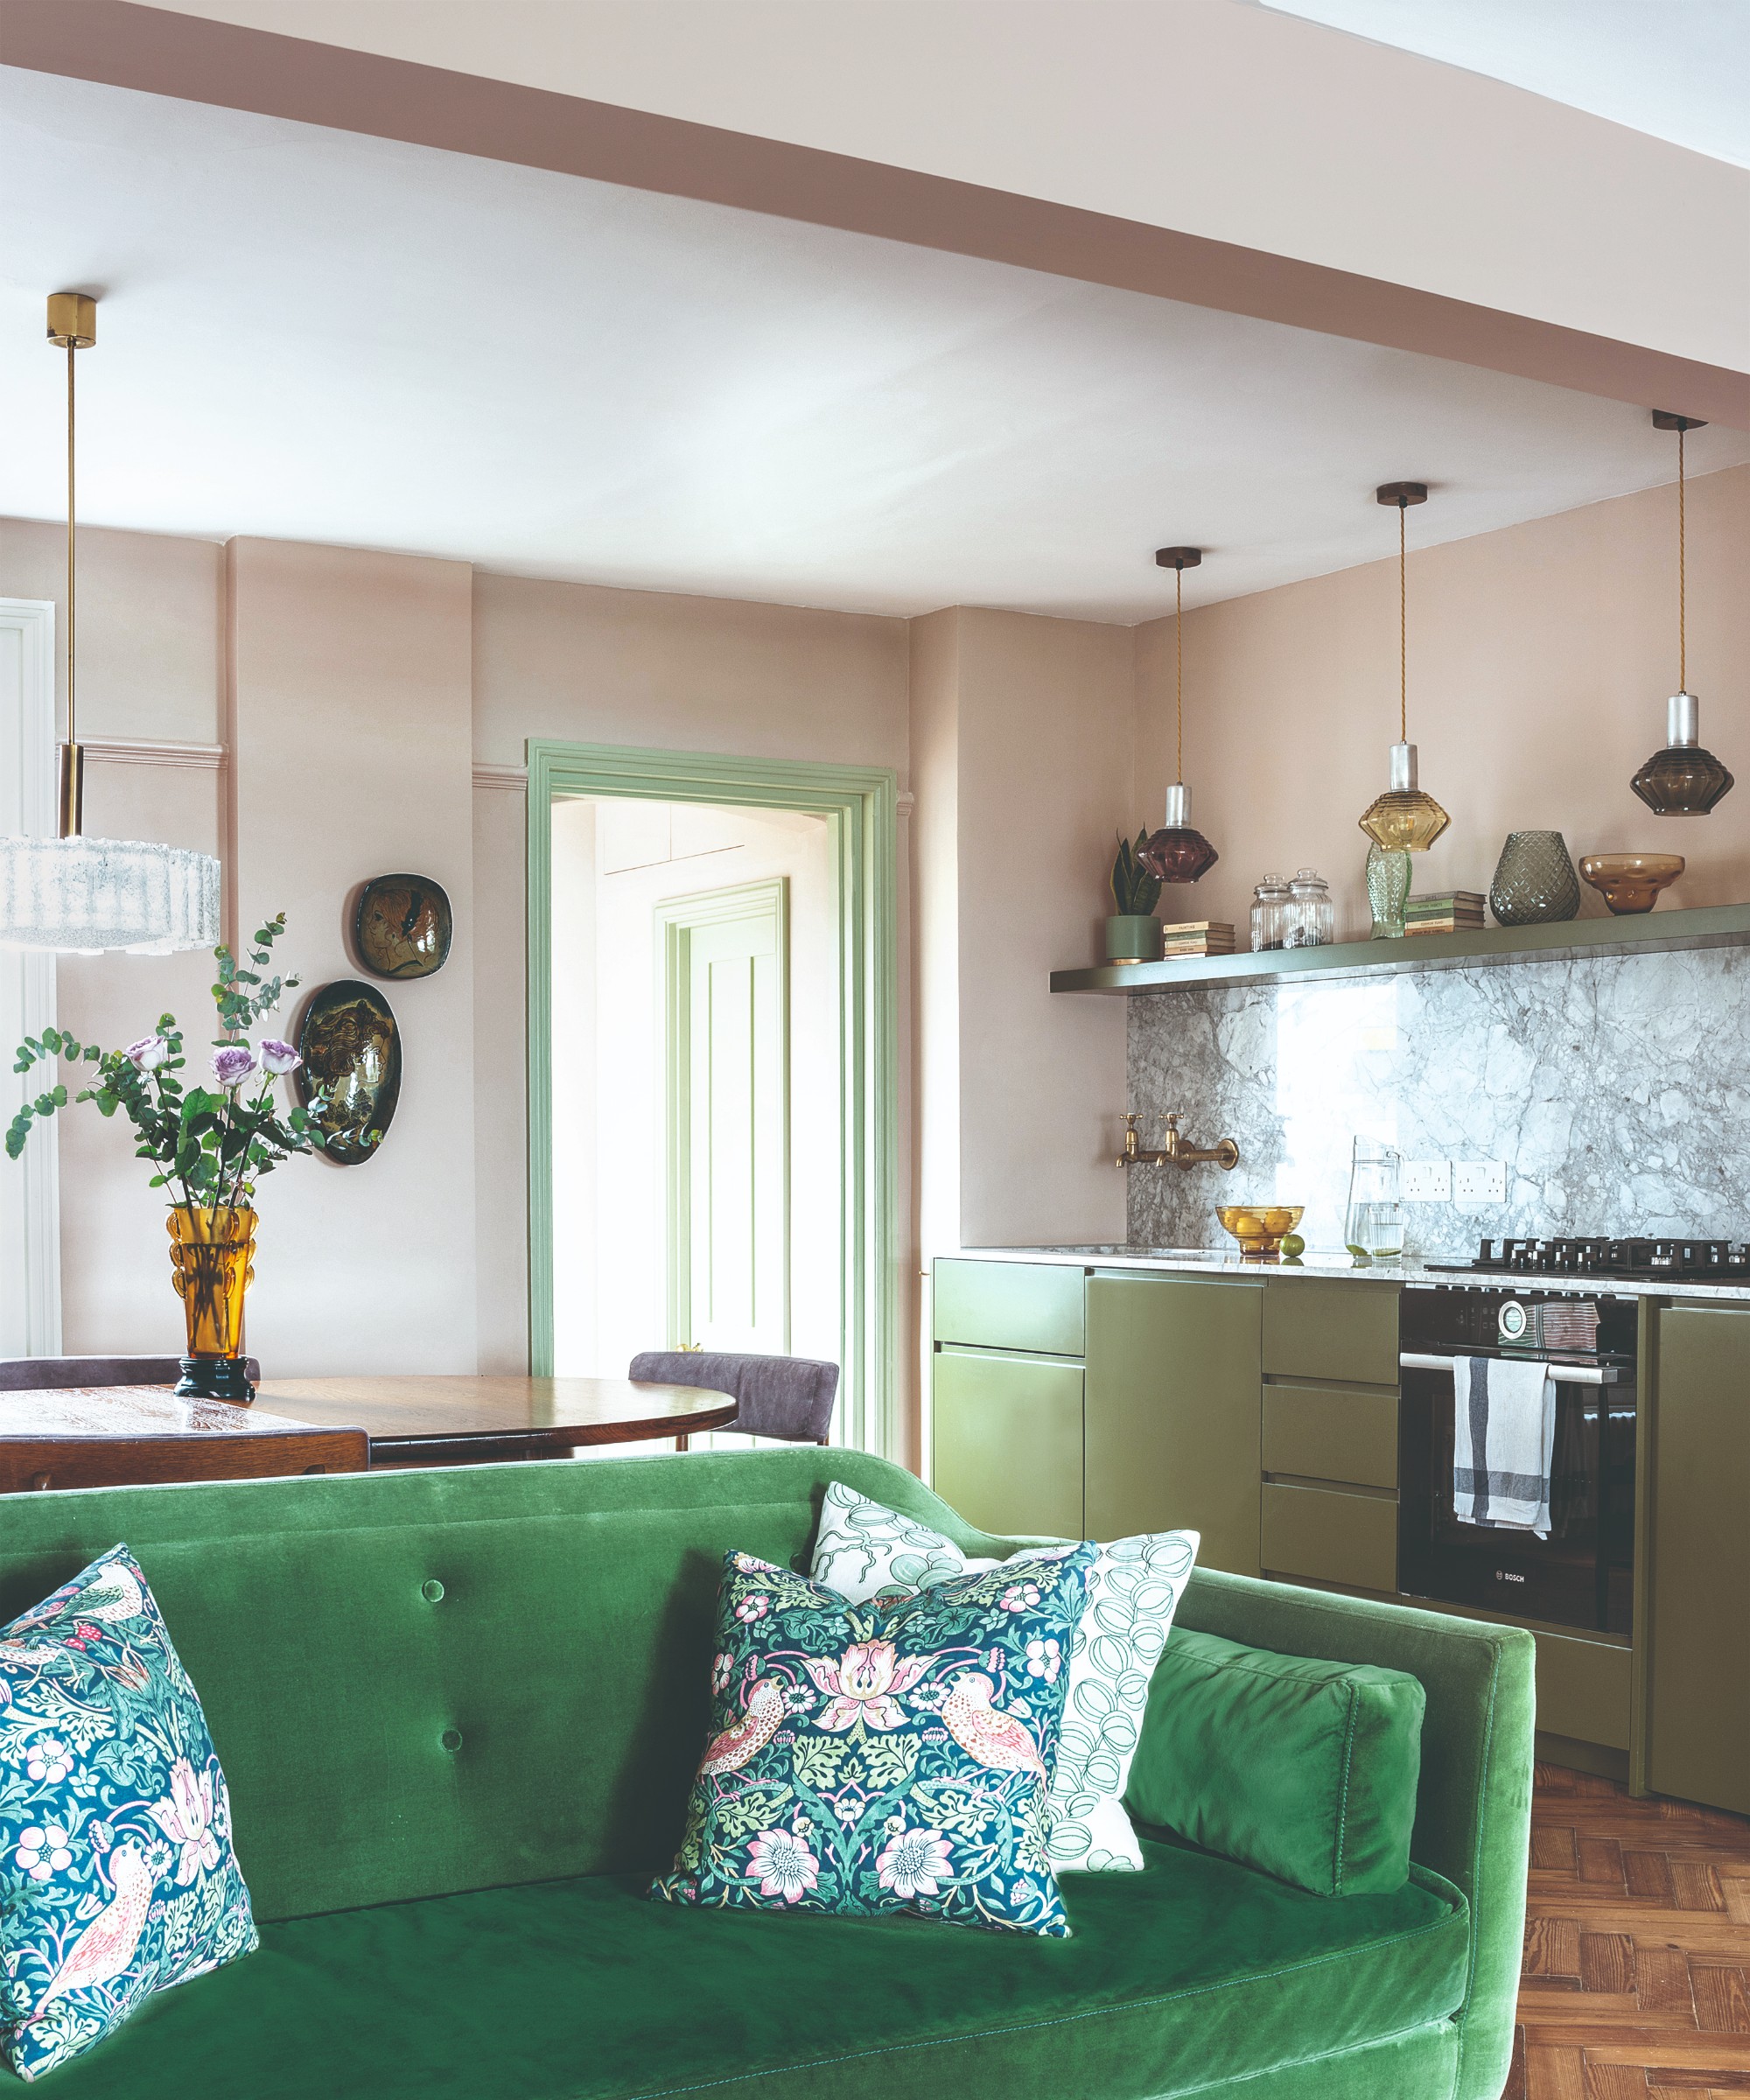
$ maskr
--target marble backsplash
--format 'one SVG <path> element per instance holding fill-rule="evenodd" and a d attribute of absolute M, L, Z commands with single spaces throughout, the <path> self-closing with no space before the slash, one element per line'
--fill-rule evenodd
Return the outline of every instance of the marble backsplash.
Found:
<path fill-rule="evenodd" d="M 1219 1202 L 1257 1200 L 1304 1203 L 1309 1245 L 1340 1246 L 1354 1137 L 1382 1138 L 1409 1160 L 1504 1161 L 1508 1172 L 1505 1203 L 1408 1202 L 1407 1252 L 1433 1258 L 1471 1255 L 1483 1235 L 1750 1235 L 1750 949 L 1720 948 L 1301 984 L 1192 990 L 1129 1000 L 1128 1096 L 1144 1144 L 1160 1144 L 1160 1115 L 1178 1109 L 1185 1138 L 1200 1146 L 1232 1135 L 1242 1161 L 1230 1175 L 1215 1167 L 1130 1169 L 1127 1235 L 1131 1246 L 1230 1246 L 1214 1213 Z"/>

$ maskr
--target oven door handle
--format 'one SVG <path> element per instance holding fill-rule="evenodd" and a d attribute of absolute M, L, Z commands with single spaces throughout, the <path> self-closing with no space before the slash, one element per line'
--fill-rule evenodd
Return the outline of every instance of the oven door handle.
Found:
<path fill-rule="evenodd" d="M 1565 1366 L 1550 1361 L 1547 1367 L 1557 1382 L 1600 1386 L 1622 1382 L 1625 1376 L 1620 1367 L 1593 1365 Z M 1457 1357 L 1404 1352 L 1399 1358 L 1402 1368 L 1453 1372 Z M 1527 1361 L 1522 1358 L 1500 1361 Z"/>

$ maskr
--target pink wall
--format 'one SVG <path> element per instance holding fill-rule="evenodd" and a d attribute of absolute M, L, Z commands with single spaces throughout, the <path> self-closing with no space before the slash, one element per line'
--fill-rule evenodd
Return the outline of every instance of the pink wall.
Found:
<path fill-rule="evenodd" d="M 1409 560 L 1410 738 L 1419 746 L 1422 785 L 1449 811 L 1451 828 L 1415 865 L 1415 890 L 1486 889 L 1508 830 L 1559 829 L 1572 853 L 1634 849 L 1682 852 L 1690 864 L 1667 900 L 1677 907 L 1750 898 L 1750 467 L 1693 481 L 1689 491 L 1689 685 L 1701 697 L 1703 740 L 1734 770 L 1741 784 L 1709 818 L 1656 818 L 1628 790 L 1629 777 L 1664 738 L 1665 697 L 1676 689 L 1676 487 L 1656 489 L 1416 553 Z M 1244 937 L 1252 886 L 1264 874 L 1312 864 L 1333 884 L 1340 931 L 1368 932 L 1360 814 L 1386 783 L 1387 747 L 1397 734 L 1397 576 L 1395 558 L 1186 613 L 1186 766 L 1197 822 L 1222 856 L 1196 888 L 1165 892 L 1162 917 L 1230 919 Z M 1137 628 L 1137 780 L 1140 814 L 1157 823 L 1172 746 L 1172 620 Z M 1393 545 L 1396 519 L 1380 510 L 1382 545 Z M 1587 890 L 1583 912 L 1601 916 L 1603 901 Z"/>

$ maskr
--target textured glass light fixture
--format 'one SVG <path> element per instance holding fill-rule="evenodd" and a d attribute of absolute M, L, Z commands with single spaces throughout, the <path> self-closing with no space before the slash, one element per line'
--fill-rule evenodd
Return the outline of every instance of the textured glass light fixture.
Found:
<path fill-rule="evenodd" d="M 1389 789 L 1378 796 L 1359 820 L 1359 826 L 1384 851 L 1424 851 L 1450 823 L 1446 812 L 1418 785 L 1417 747 L 1407 741 L 1407 558 L 1405 514 L 1409 507 L 1426 502 L 1428 491 L 1423 483 L 1400 482 L 1380 485 L 1376 493 L 1377 503 L 1396 506 L 1399 512 L 1400 593 L 1400 740 L 1390 748 Z"/>
<path fill-rule="evenodd" d="M 1667 742 L 1632 778 L 1633 791 L 1656 814 L 1707 815 L 1734 785 L 1732 774 L 1698 742 L 1698 701 L 1686 685 L 1686 494 L 1684 441 L 1688 429 L 1704 426 L 1701 420 L 1656 410 L 1651 417 L 1656 428 L 1676 432 L 1678 444 L 1679 690 L 1668 700 Z"/>
<path fill-rule="evenodd" d="M 88 839 L 82 836 L 83 751 L 77 740 L 75 664 L 76 516 L 74 459 L 74 353 L 95 341 L 95 300 L 83 294 L 56 293 L 48 299 L 48 339 L 66 351 L 67 452 L 66 738 L 59 747 L 60 836 L 53 840 L 23 836 L 0 837 L 0 945 L 92 954 L 119 950 L 139 954 L 163 954 L 214 946 L 220 937 L 220 864 L 209 856 L 159 844 Z"/>
<path fill-rule="evenodd" d="M 1164 884 L 1195 883 L 1220 858 L 1216 850 L 1190 822 L 1190 792 L 1182 777 L 1183 673 L 1182 581 L 1184 569 L 1200 565 L 1202 550 L 1193 546 L 1158 549 L 1156 564 L 1172 567 L 1175 572 L 1176 711 L 1177 727 L 1175 780 L 1166 790 L 1164 824 L 1145 840 L 1138 856 L 1149 872 Z"/>

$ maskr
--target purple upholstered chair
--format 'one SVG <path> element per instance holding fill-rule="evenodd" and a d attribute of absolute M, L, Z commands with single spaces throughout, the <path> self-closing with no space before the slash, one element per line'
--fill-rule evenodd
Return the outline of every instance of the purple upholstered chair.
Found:
<path fill-rule="evenodd" d="M 176 1385 L 181 1376 L 180 1358 L 173 1356 L 118 1355 L 108 1356 L 0 1359 L 0 1392 L 123 1385 Z M 252 1388 L 260 1382 L 261 1372 L 256 1359 L 245 1359 L 246 1375 Z"/>
<path fill-rule="evenodd" d="M 627 1376 L 635 1382 L 672 1384 L 729 1393 L 738 1400 L 738 1415 L 725 1428 L 742 1433 L 794 1443 L 828 1444 L 840 1372 L 837 1364 L 795 1357 L 677 1351 L 642 1353 L 633 1359 Z M 677 1438 L 677 1448 L 687 1449 L 687 1438 Z"/>

